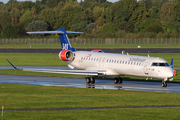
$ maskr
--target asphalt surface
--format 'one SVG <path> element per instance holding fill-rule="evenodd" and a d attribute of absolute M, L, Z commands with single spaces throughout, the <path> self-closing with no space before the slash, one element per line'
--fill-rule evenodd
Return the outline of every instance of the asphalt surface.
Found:
<path fill-rule="evenodd" d="M 86 80 L 85 79 L 71 78 L 64 78 L 50 77 L 46 77 L 28 76 L 10 75 L 0 75 L 0 84 L 24 84 L 31 85 L 50 86 L 56 86 L 71 87 L 84 88 L 88 88 L 101 89 L 101 90 L 105 89 L 124 90 L 140 91 L 159 92 L 165 92 L 176 93 L 180 93 L 180 84 L 178 83 L 167 83 L 167 86 L 169 86 L 165 88 L 161 87 L 161 82 L 149 82 L 145 80 L 143 81 L 123 81 L 123 83 L 121 84 L 114 84 L 114 80 L 98 79 L 95 82 L 95 84 L 86 84 Z"/>
<path fill-rule="evenodd" d="M 104 51 L 104 52 L 111 53 L 122 53 L 122 51 L 124 51 L 130 53 L 180 53 L 180 49 L 146 49 L 139 48 L 135 49 L 100 49 Z M 7 53 L 58 53 L 62 50 L 60 49 L 0 49 L 0 52 Z M 77 49 L 77 51 L 82 51 L 80 50 L 86 51 L 90 51 L 94 49 Z"/>

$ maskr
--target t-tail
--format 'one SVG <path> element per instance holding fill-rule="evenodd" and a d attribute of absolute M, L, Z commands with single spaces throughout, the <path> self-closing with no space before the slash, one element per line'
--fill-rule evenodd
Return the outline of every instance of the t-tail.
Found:
<path fill-rule="evenodd" d="M 72 47 L 70 43 L 68 38 L 67 33 L 79 34 L 83 34 L 83 32 L 76 32 L 70 31 L 66 31 L 66 29 L 62 28 L 59 29 L 55 31 L 44 31 L 30 32 L 26 32 L 29 34 L 58 34 L 59 36 L 62 49 L 63 50 L 69 50 L 73 52 L 77 51 L 76 50 L 76 49 Z"/>

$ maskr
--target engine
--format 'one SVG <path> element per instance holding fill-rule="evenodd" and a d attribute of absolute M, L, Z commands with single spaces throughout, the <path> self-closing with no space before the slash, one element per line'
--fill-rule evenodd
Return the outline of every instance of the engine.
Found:
<path fill-rule="evenodd" d="M 64 50 L 59 53 L 59 58 L 64 61 L 68 61 L 73 60 L 74 57 L 74 53 L 72 51 L 68 50 Z"/>
<path fill-rule="evenodd" d="M 93 50 L 90 52 L 99 52 L 104 53 L 102 50 Z"/>

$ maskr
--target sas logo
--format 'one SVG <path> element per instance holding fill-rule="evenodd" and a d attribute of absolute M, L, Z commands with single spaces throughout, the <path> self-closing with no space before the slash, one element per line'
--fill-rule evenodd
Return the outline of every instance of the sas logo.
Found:
<path fill-rule="evenodd" d="M 64 44 L 63 42 L 62 47 L 63 50 L 68 50 L 68 44 Z"/>

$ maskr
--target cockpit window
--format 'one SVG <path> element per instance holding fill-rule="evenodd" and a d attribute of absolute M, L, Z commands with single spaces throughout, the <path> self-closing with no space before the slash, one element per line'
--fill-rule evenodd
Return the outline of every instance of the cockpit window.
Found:
<path fill-rule="evenodd" d="M 171 66 L 167 63 L 152 63 L 151 67 L 152 66 Z"/>
<path fill-rule="evenodd" d="M 170 66 L 169 63 L 164 63 L 167 65 L 165 66 Z"/>

